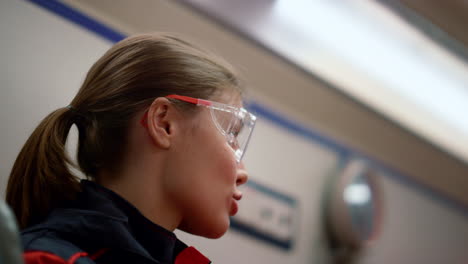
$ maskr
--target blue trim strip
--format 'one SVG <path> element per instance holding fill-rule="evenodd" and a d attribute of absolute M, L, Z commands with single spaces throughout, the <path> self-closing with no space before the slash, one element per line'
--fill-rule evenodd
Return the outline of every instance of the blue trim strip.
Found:
<path fill-rule="evenodd" d="M 288 204 L 293 207 L 295 207 L 297 203 L 297 201 L 293 198 L 285 194 L 276 191 L 268 187 L 258 183 L 252 180 L 250 180 L 245 184 L 248 186 L 276 199 L 276 200 L 280 200 Z"/>
<path fill-rule="evenodd" d="M 256 102 L 251 102 L 245 106 L 254 113 L 299 135 L 311 140 L 337 152 L 339 160 L 346 162 L 348 160 L 352 158 L 359 158 L 367 161 L 374 167 L 383 171 L 384 175 L 429 197 L 439 202 L 449 208 L 455 209 L 457 211 L 468 217 L 468 207 L 462 202 L 449 197 L 425 183 L 408 176 L 378 160 L 368 156 L 342 144 L 336 142 L 312 130 L 295 123 L 289 120 L 280 114 L 273 111 L 263 106 Z"/>
<path fill-rule="evenodd" d="M 277 239 L 256 229 L 251 227 L 251 226 L 244 224 L 238 221 L 233 218 L 231 218 L 231 222 L 230 223 L 231 227 L 235 230 L 249 235 L 255 238 L 266 242 L 281 248 L 285 250 L 290 250 L 292 247 L 292 240 L 287 240 L 285 241 Z"/>
<path fill-rule="evenodd" d="M 83 27 L 108 40 L 112 42 L 117 42 L 125 38 L 126 36 L 95 20 L 64 4 L 56 0 L 27 0 L 36 4 L 41 7 L 46 9 L 68 20 L 73 22 L 78 25 Z"/>
<path fill-rule="evenodd" d="M 453 209 L 455 211 L 468 218 L 468 206 L 462 202 L 453 198 L 448 196 L 440 191 L 430 186 L 425 183 L 411 177 L 407 176 L 403 173 L 384 164 L 378 161 L 369 158 L 372 162 L 374 164 L 383 171 L 388 178 L 392 179 L 397 182 L 412 189 L 413 190 L 433 199 L 434 201 L 438 202 L 447 208 Z"/>
<path fill-rule="evenodd" d="M 336 151 L 341 161 L 351 157 L 358 157 L 366 159 L 384 171 L 387 176 L 426 195 L 459 212 L 468 217 L 468 207 L 461 202 L 445 195 L 441 192 L 396 170 L 389 167 L 382 162 L 368 157 L 328 138 L 319 134 L 312 130 L 293 122 L 284 117 L 280 114 L 266 108 L 257 103 L 253 102 L 246 106 L 254 112 L 275 123 L 285 128 L 314 142 Z M 126 37 L 125 35 L 114 30 L 103 24 L 56 0 L 27 0 L 83 27 L 96 34 L 112 42 L 117 42 Z"/>
<path fill-rule="evenodd" d="M 279 125 L 297 134 L 336 152 L 340 157 L 338 158 L 342 158 L 350 156 L 353 152 L 334 141 L 320 134 L 313 130 L 307 128 L 288 119 L 284 117 L 279 113 L 277 113 L 263 106 L 256 102 L 250 102 L 246 107 L 252 112 L 257 115 L 259 115 L 269 120 L 274 123 Z"/>

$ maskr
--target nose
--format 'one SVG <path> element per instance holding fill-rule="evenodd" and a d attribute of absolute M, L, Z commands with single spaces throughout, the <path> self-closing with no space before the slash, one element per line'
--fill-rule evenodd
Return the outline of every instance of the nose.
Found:
<path fill-rule="evenodd" d="M 237 174 L 236 185 L 239 186 L 245 184 L 248 180 L 248 173 L 242 161 L 238 166 Z"/>

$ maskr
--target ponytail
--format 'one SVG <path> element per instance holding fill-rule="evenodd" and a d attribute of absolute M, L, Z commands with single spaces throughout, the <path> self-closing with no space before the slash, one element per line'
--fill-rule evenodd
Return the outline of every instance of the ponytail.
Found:
<path fill-rule="evenodd" d="M 39 125 L 34 131 L 25 144 L 19 154 L 15 162 L 10 175 L 7 187 L 6 198 L 7 203 L 11 206 L 17 218 L 21 229 L 25 228 L 41 221 L 54 208 L 61 205 L 63 202 L 74 198 L 80 188 L 77 177 L 72 174 L 67 166 L 73 165 L 65 150 L 65 145 L 68 134 L 73 122 L 73 117 L 74 113 L 68 108 L 61 108 L 48 115 Z"/>

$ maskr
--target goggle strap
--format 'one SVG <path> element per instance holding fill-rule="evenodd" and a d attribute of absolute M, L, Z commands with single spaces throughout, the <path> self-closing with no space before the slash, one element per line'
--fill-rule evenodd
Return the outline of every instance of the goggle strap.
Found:
<path fill-rule="evenodd" d="M 211 106 L 212 104 L 211 102 L 206 100 L 200 99 L 184 96 L 174 94 L 166 96 L 168 98 L 176 99 L 190 103 L 198 105 Z M 145 111 L 145 112 L 142 119 L 140 121 L 141 125 L 146 128 L 147 128 L 148 124 L 147 123 L 148 111 Z"/>
<path fill-rule="evenodd" d="M 191 97 L 178 95 L 172 94 L 165 97 L 179 100 L 194 104 L 198 105 L 211 106 L 212 104 L 211 102 L 206 100 L 194 98 Z"/>

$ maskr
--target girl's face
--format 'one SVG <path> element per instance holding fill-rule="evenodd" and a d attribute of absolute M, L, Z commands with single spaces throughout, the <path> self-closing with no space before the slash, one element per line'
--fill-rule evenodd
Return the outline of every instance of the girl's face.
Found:
<path fill-rule="evenodd" d="M 238 164 L 235 159 L 234 152 L 226 140 L 225 136 L 219 131 L 214 122 L 208 108 L 200 106 L 196 114 L 187 118 L 183 136 L 175 144 L 172 153 L 172 158 L 167 160 L 172 164 L 167 164 L 169 169 L 165 183 L 175 207 L 180 209 L 182 220 L 178 228 L 190 233 L 210 238 L 218 238 L 226 232 L 230 223 L 229 217 L 235 214 L 238 210 L 236 201 L 242 197 L 237 187 L 247 181 L 247 176 L 242 163 Z M 231 93 L 227 92 L 221 96 L 213 100 L 219 102 L 241 107 L 241 100 L 233 97 Z"/>

